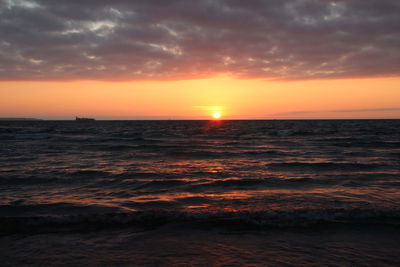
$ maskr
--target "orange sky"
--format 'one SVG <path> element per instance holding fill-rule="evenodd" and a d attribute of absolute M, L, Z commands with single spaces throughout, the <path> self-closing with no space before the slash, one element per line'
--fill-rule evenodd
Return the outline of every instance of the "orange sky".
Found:
<path fill-rule="evenodd" d="M 29 81 L 9 82 L 0 82 L 0 117 L 31 117 L 47 119 L 72 119 L 76 116 L 87 116 L 99 119 L 209 119 L 214 111 L 220 111 L 223 119 L 268 119 L 291 118 L 400 118 L 400 78 L 379 78 L 297 81 L 276 81 L 248 80 L 222 76 L 207 79 L 172 81 L 118 82 L 85 81 L 55 82 L 33 82 Z"/>
<path fill-rule="evenodd" d="M 400 6 L 398 1 L 367 0 L 361 1 L 282 1 L 69 1 L 9 0 L 0 5 L 0 106 L 0 117 L 32 117 L 46 119 L 72 119 L 76 116 L 93 117 L 97 119 L 211 119 L 214 112 L 219 112 L 222 119 L 289 119 L 400 118 L 400 81 L 399 18 Z"/>

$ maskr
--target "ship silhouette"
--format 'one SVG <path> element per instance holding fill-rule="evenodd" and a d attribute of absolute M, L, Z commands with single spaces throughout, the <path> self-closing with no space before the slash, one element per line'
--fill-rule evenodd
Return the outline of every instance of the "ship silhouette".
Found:
<path fill-rule="evenodd" d="M 78 121 L 95 121 L 95 119 L 94 118 L 90 118 L 76 117 L 75 120 Z"/>

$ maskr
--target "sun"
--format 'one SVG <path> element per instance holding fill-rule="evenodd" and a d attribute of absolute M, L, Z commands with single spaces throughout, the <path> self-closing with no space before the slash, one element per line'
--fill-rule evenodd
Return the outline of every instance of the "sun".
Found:
<path fill-rule="evenodd" d="M 213 118 L 217 120 L 218 119 L 220 119 L 221 115 L 221 113 L 219 112 L 215 112 L 212 114 Z"/>

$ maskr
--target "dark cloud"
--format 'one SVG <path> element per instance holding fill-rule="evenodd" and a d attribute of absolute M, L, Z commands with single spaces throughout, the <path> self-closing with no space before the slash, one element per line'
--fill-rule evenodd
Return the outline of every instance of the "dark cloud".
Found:
<path fill-rule="evenodd" d="M 286 79 L 336 78 L 382 76 L 398 76 L 400 72 L 400 1 L 388 0 L 353 0 L 331 1 L 307 0 L 271 0 L 267 1 L 255 0 L 200 0 L 196 1 L 178 0 L 149 0 L 145 1 L 111 0 L 0 0 L 0 80 L 92 79 L 115 80 L 156 79 L 180 79 L 212 76 L 221 73 L 243 78 Z"/>
<path fill-rule="evenodd" d="M 286 116 L 309 115 L 313 115 L 323 113 L 356 113 L 373 112 L 377 112 L 396 111 L 400 111 L 400 107 L 392 107 L 388 108 L 378 108 L 358 109 L 352 109 L 332 110 L 318 110 L 310 111 L 312 110 L 300 111 L 294 111 L 278 113 L 273 114 L 271 115 L 278 116 Z"/>
<path fill-rule="evenodd" d="M 400 111 L 400 108 L 373 108 L 371 109 L 359 109 L 341 110 L 331 110 L 328 112 L 375 112 L 392 111 Z"/>

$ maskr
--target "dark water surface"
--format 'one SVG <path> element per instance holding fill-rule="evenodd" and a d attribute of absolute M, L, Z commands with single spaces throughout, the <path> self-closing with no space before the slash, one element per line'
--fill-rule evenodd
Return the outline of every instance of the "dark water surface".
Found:
<path fill-rule="evenodd" d="M 400 120 L 341 120 L 277 121 L 103 121 L 85 122 L 63 121 L 38 121 L 0 122 L 0 248 L 11 253 L 6 255 L 9 264 L 37 264 L 44 261 L 47 254 L 33 253 L 38 246 L 44 251 L 53 250 L 58 241 L 62 256 L 76 260 L 75 264 L 90 262 L 90 257 L 97 257 L 99 264 L 127 264 L 133 260 L 142 260 L 142 264 L 158 265 L 164 248 L 169 257 L 163 264 L 209 264 L 222 257 L 232 264 L 261 264 L 268 259 L 270 265 L 293 264 L 297 262 L 307 265 L 318 262 L 316 253 L 325 246 L 334 253 L 319 263 L 342 266 L 354 263 L 361 265 L 395 265 L 400 262 L 394 256 L 399 254 L 400 184 Z M 123 258 L 103 258 L 96 256 L 113 249 Z M 137 236 L 147 242 L 133 253 Z M 79 254 L 79 249 L 88 248 L 95 250 L 88 254 Z M 196 243 L 186 240 L 187 236 L 196 239 Z M 156 252 L 151 258 L 151 246 Z M 61 264 L 57 259 L 53 258 L 54 264 Z"/>

